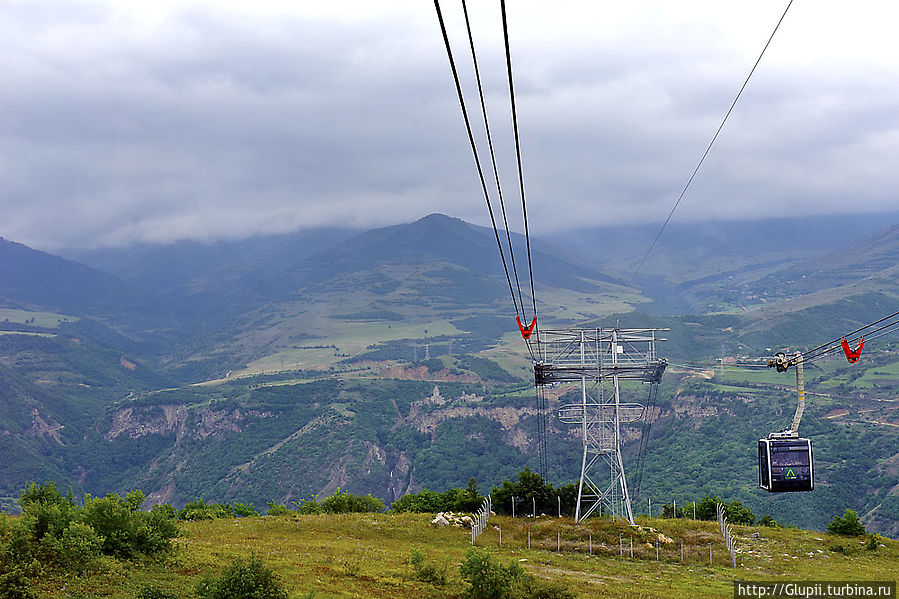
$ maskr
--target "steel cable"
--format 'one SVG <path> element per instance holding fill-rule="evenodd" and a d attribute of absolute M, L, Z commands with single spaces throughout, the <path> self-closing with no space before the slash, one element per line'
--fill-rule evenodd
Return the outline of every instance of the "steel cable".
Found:
<path fill-rule="evenodd" d="M 509 273 L 504 251 L 500 239 L 491 203 L 483 170 L 479 156 L 466 106 L 458 73 L 453 56 L 442 12 L 438 0 L 434 0 L 435 7 L 454 81 L 460 106 L 482 189 L 485 198 L 507 281 L 517 316 L 520 313 Z"/>
<path fill-rule="evenodd" d="M 715 142 L 719 136 L 742 94 L 772 41 L 794 0 L 790 0 L 773 30 L 752 68 L 743 83 L 726 113 L 722 121 L 701 157 L 697 165 L 682 190 L 675 203 L 647 251 L 640 261 L 630 277 L 630 282 L 632 283 L 657 243 L 667 225 L 687 192 Z"/>

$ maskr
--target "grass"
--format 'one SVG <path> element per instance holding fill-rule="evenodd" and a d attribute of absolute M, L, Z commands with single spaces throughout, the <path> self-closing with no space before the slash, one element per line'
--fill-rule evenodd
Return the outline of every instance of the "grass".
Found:
<path fill-rule="evenodd" d="M 448 336 L 460 336 L 465 334 L 447 321 L 437 321 L 418 323 L 374 322 L 351 322 L 332 320 L 327 336 L 305 344 L 325 347 L 304 348 L 301 346 L 288 348 L 266 356 L 248 364 L 245 369 L 232 373 L 235 377 L 300 368 L 305 369 L 319 368 L 333 365 L 350 356 L 354 356 L 364 352 L 369 346 L 376 343 L 401 339 L 419 339 L 427 337 Z M 410 344 L 410 359 L 412 349 Z"/>
<path fill-rule="evenodd" d="M 732 580 L 892 580 L 899 569 L 899 542 L 887 540 L 875 551 L 866 550 L 862 540 L 811 531 L 738 526 L 739 567 L 734 570 L 716 523 L 638 518 L 640 530 L 606 519 L 592 519 L 580 526 L 569 519 L 517 519 L 493 516 L 477 544 L 488 548 L 502 562 L 516 561 L 537 577 L 565 583 L 581 597 L 719 597 L 732 595 Z M 326 598 L 434 598 L 459 596 L 462 590 L 458 567 L 470 545 L 470 532 L 459 528 L 437 528 L 429 525 L 430 514 L 355 514 L 337 515 L 259 517 L 183 523 L 177 549 L 168 559 L 134 564 L 106 561 L 102 572 L 86 577 L 63 575 L 42 577 L 38 590 L 41 597 L 98 596 L 129 599 L 145 584 L 154 583 L 187 597 L 204 572 L 220 572 L 236 557 L 247 557 L 252 551 L 277 572 L 293 595 Z M 412 550 L 422 551 L 428 563 L 447 567 L 449 583 L 443 588 L 413 579 L 410 558 Z M 656 558 L 655 542 L 659 537 L 657 531 L 674 541 L 659 544 L 659 562 Z M 634 558 L 630 559 L 630 539 L 634 540 Z M 711 543 L 713 566 L 708 563 Z M 684 561 L 679 557 L 683 541 Z"/>
<path fill-rule="evenodd" d="M 79 320 L 77 317 L 70 316 L 62 314 L 49 312 L 31 311 L 7 308 L 0 308 L 0 323 L 6 321 L 11 323 L 24 324 L 31 324 L 34 326 L 44 328 L 56 328 L 61 322 L 75 322 Z M 34 322 L 30 321 L 34 318 Z"/>
<path fill-rule="evenodd" d="M 0 336 L 5 335 L 16 335 L 37 337 L 50 338 L 54 338 L 58 336 L 56 334 L 46 333 L 29 332 L 19 331 L 0 331 Z"/>

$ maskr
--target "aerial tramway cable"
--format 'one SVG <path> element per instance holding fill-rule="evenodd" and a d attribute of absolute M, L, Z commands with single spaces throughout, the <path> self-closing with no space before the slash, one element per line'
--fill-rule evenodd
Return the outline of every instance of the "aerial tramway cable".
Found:
<path fill-rule="evenodd" d="M 772 41 L 792 4 L 793 0 L 789 0 L 788 4 L 773 30 L 752 68 L 743 83 L 695 168 L 686 183 L 673 206 L 648 249 L 631 275 L 630 281 L 633 282 L 645 262 L 653 250 L 662 234 L 695 178 L 730 116 L 742 94 Z"/>
<path fill-rule="evenodd" d="M 531 293 L 533 304 L 533 316 L 532 327 L 536 326 L 537 311 L 532 262 L 529 238 L 529 231 L 525 195 L 519 131 L 514 89 L 513 76 L 505 0 L 500 1 L 502 17 L 504 39 L 511 107 L 518 173 L 526 245 Z"/>
<path fill-rule="evenodd" d="M 484 174 L 467 110 L 457 69 L 455 63 L 440 5 L 438 0 L 434 0 L 435 7 L 453 77 L 462 114 L 481 185 L 493 228 L 509 289 L 516 315 L 520 312 L 513 288 L 505 256 L 499 234 Z"/>
<path fill-rule="evenodd" d="M 503 196 L 477 57 L 466 1 L 461 0 L 485 130 L 508 248 L 515 284 L 514 288 L 497 225 L 463 93 L 439 1 L 435 0 L 435 6 L 462 113 L 484 196 L 487 206 L 516 315 L 516 321 L 532 359 L 536 359 L 530 340 L 531 334 L 537 330 L 537 309 L 524 184 L 521 150 L 508 30 L 508 22 L 504 0 L 500 0 L 508 81 L 522 211 L 533 315 L 529 325 L 526 316 L 523 324 L 521 318 L 526 311 L 514 254 L 514 249 Z M 539 468 L 545 479 L 547 470 L 546 415 L 548 401 L 544 392 L 539 387 L 535 387 L 537 406 L 537 441 Z M 536 339 L 539 354 L 539 332 Z"/>
<path fill-rule="evenodd" d="M 499 176 L 494 147 L 487 112 L 486 105 L 477 57 L 466 1 L 462 0 L 462 5 L 472 58 L 475 77 L 477 85 L 484 125 L 493 171 L 494 177 L 509 249 L 510 260 L 517 290 L 519 303 L 522 312 L 524 312 L 524 302 L 516 266 L 510 230 L 506 213 L 502 188 Z"/>

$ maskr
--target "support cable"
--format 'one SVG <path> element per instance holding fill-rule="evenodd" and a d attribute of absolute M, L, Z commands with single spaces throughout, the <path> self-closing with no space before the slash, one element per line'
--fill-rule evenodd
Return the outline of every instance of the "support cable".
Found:
<path fill-rule="evenodd" d="M 510 94 L 514 136 L 517 161 L 518 174 L 524 225 L 524 231 L 527 251 L 528 267 L 534 316 L 536 319 L 537 311 L 532 261 L 531 254 L 524 184 L 519 131 L 515 98 L 511 57 L 505 0 L 500 1 L 509 87 Z M 537 339 L 539 344 L 539 325 L 535 325 L 538 333 Z"/>
<path fill-rule="evenodd" d="M 869 335 L 894 325 L 899 324 L 899 320 L 881 327 L 872 331 L 862 332 L 872 327 L 885 321 L 891 320 L 899 316 L 899 310 L 876 321 L 865 325 L 845 335 L 842 335 L 828 342 L 811 349 L 803 353 L 803 360 L 808 361 L 814 358 L 834 350 L 838 347 L 842 339 L 848 339 L 854 343 L 857 339 L 864 336 L 870 339 Z M 856 335 L 856 338 L 851 338 Z"/>
<path fill-rule="evenodd" d="M 774 37 L 794 0 L 789 0 L 786 8 L 778 21 L 751 70 L 739 90 L 715 133 L 676 201 L 649 248 L 640 261 L 630 278 L 630 282 L 632 283 L 657 243 L 663 232 L 686 193 L 724 127 L 728 119 Z"/>
<path fill-rule="evenodd" d="M 495 182 L 509 249 L 511 263 L 520 306 L 523 314 L 524 310 L 524 303 L 514 255 L 514 251 L 504 203 L 504 198 L 500 181 L 493 142 L 487 112 L 486 105 L 473 36 L 466 1 L 462 0 L 462 5 L 473 63 L 474 73 L 476 79 L 485 131 L 489 149 Z"/>
<path fill-rule="evenodd" d="M 640 496 L 644 466 L 649 444 L 652 424 L 652 411 L 656 404 L 658 393 L 658 383 L 650 383 L 649 398 L 646 416 L 643 423 L 643 429 L 641 432 L 641 443 L 638 451 L 637 464 L 637 474 L 634 497 L 634 503 L 638 500 Z"/>
<path fill-rule="evenodd" d="M 500 239 L 491 203 L 483 170 L 479 156 L 465 102 L 458 73 L 453 56 L 445 24 L 438 0 L 434 0 L 435 7 L 454 81 L 460 106 L 480 181 L 490 217 L 506 277 L 516 314 L 520 314 L 519 307 L 515 295 L 505 256 Z"/>

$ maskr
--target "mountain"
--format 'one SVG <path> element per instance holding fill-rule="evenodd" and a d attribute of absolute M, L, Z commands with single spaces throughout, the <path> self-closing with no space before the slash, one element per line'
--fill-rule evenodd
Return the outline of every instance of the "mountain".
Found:
<path fill-rule="evenodd" d="M 770 299 L 794 296 L 802 292 L 797 282 L 802 283 L 823 264 L 836 266 L 848 259 L 857 263 L 843 269 L 845 274 L 870 272 L 875 262 L 856 261 L 872 243 L 866 237 L 883 235 L 884 225 L 899 222 L 899 213 L 827 215 L 747 221 L 712 221 L 700 223 L 672 223 L 668 225 L 647 257 L 646 252 L 660 230 L 657 225 L 601 227 L 570 231 L 551 239 L 558 247 L 605 270 L 622 273 L 621 278 L 633 281 L 653 302 L 640 308 L 658 314 L 676 314 L 743 309 Z M 819 277 L 825 288 L 840 284 L 840 278 Z M 787 294 L 769 298 L 764 294 L 783 291 Z M 646 260 L 635 277 L 634 272 L 645 256 Z M 783 290 L 784 285 L 794 285 L 789 289 Z"/>
<path fill-rule="evenodd" d="M 166 303 L 175 314 L 192 318 L 207 318 L 213 315 L 232 315 L 248 311 L 271 299 L 272 290 L 281 283 L 284 273 L 309 256 L 325 251 L 359 232 L 350 229 L 322 227 L 288 234 L 259 236 L 241 240 L 209 242 L 182 241 L 171 244 L 140 244 L 125 248 L 105 248 L 86 250 L 70 249 L 63 252 L 69 257 L 120 277 L 136 287 Z"/>
<path fill-rule="evenodd" d="M 63 258 L 30 248 L 24 245 L 0 238 L 0 306 L 56 312 L 70 315 L 91 316 L 109 321 L 118 319 L 121 323 L 132 317 L 149 318 L 161 316 L 165 313 L 159 302 L 152 296 L 138 289 L 115 276 Z"/>
<path fill-rule="evenodd" d="M 54 288 L 53 280 L 81 282 L 75 271 L 134 291 L 118 278 L 28 249 L 20 255 L 51 294 L 74 294 L 76 300 L 25 303 L 15 295 L 27 282 L 20 276 L 0 302 L 0 441 L 18 465 L 0 474 L 0 497 L 14 497 L 28 479 L 51 479 L 96 494 L 141 487 L 153 500 L 180 503 L 193 499 L 286 502 L 341 488 L 392 499 L 410 490 L 456 487 L 475 476 L 484 488 L 534 463 L 539 415 L 526 348 L 520 337 L 492 231 L 439 214 L 410 224 L 312 240 L 288 257 L 274 237 L 245 242 L 258 256 L 278 256 L 255 269 L 250 254 L 185 245 L 94 254 L 93 263 L 113 264 L 173 319 L 147 320 L 134 307 L 104 310 L 104 286 L 91 283 L 70 291 Z M 896 498 L 897 415 L 890 400 L 898 392 L 896 346 L 886 337 L 867 347 L 859 365 L 824 360 L 806 372 L 809 397 L 805 427 L 821 457 L 819 490 L 805 497 L 777 498 L 758 493 L 754 481 L 754 441 L 781 426 L 796 405 L 789 378 L 765 369 L 738 371 L 708 368 L 715 358 L 759 357 L 780 346 L 812 346 L 891 311 L 899 295 L 889 267 L 895 234 L 888 230 L 854 250 L 818 249 L 813 263 L 796 259 L 735 273 L 767 250 L 753 247 L 741 258 L 702 257 L 681 268 L 696 277 L 679 281 L 676 273 L 637 279 L 633 286 L 536 240 L 531 244 L 541 326 L 565 327 L 577 323 L 670 328 L 658 350 L 672 361 L 655 405 L 643 487 L 634 498 L 684 502 L 710 492 L 781 520 L 821 528 L 821 518 L 852 506 L 878 531 L 898 533 L 899 502 Z M 747 285 L 787 268 L 827 270 L 837 274 L 807 293 L 761 301 Z M 549 417 L 551 479 L 567 483 L 577 474 L 582 449 L 576 431 Z M 699 301 L 694 314 L 646 314 L 645 288 L 659 306 L 661 284 Z M 634 466 L 643 424 L 624 425 L 626 468 Z M 859 260 L 869 260 L 877 275 L 847 281 Z M 550 408 L 570 399 L 571 388 L 550 389 Z M 627 401 L 647 402 L 645 389 L 626 388 Z M 523 266 L 523 239 L 514 236 L 516 256 Z"/>

